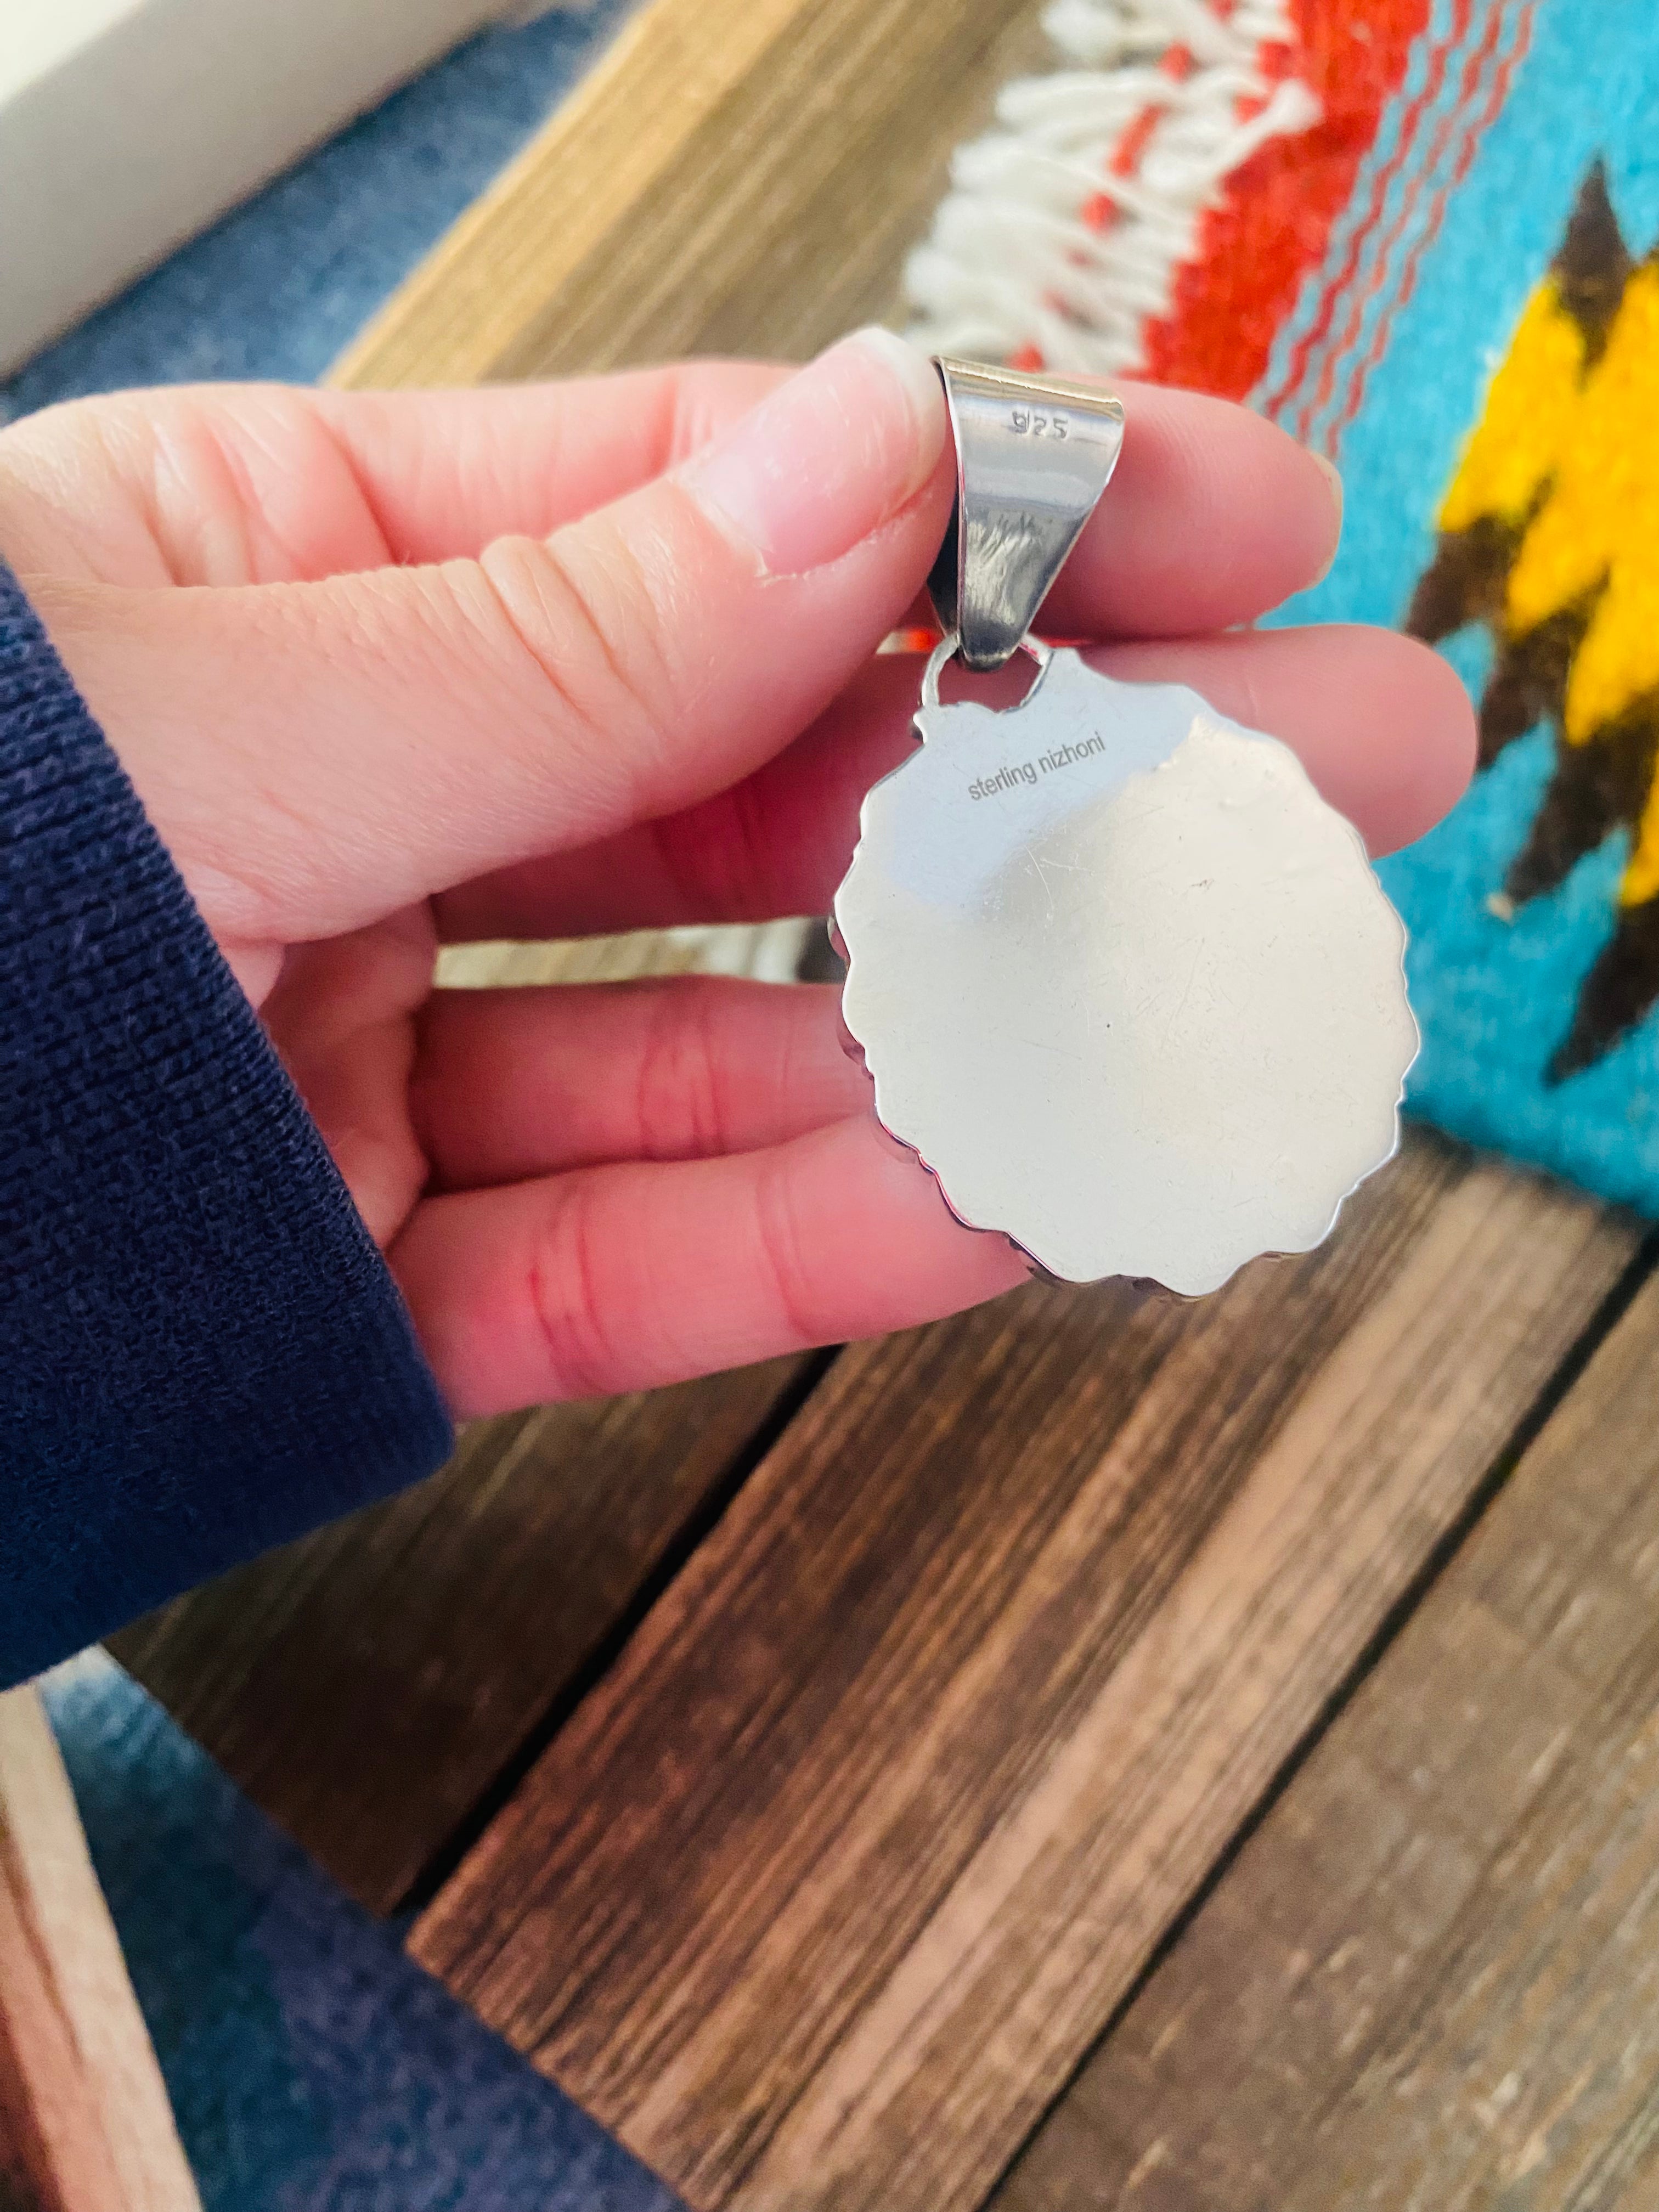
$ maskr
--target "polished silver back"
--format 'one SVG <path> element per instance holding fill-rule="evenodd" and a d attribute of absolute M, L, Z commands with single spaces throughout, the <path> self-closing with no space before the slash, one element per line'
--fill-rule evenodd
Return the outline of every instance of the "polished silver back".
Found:
<path fill-rule="evenodd" d="M 1022 706 L 999 714 L 970 702 L 924 705 L 916 720 L 926 744 L 866 798 L 859 847 L 835 907 L 849 963 L 843 1016 L 873 1075 L 878 1119 L 934 1172 L 953 1211 L 971 1226 L 1002 1231 L 1056 1277 L 1147 1277 L 1188 1295 L 1213 1290 L 1253 1255 L 1309 1249 L 1327 1234 L 1344 1196 L 1395 1150 L 1402 1079 L 1418 1047 L 1401 969 L 1405 934 L 1350 825 L 1325 805 L 1286 746 L 1226 720 L 1184 686 L 1119 684 L 1056 649 Z"/>

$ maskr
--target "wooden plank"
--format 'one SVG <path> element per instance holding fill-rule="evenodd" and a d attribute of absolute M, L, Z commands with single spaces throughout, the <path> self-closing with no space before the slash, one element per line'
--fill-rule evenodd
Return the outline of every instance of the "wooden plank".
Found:
<path fill-rule="evenodd" d="M 337 380 L 357 385 L 462 383 L 549 375 L 695 353 L 746 352 L 802 358 L 850 326 L 890 310 L 901 264 L 942 188 L 948 152 L 977 126 L 997 88 L 1041 43 L 1030 0 L 650 0 L 550 123 L 376 319 L 342 362 Z"/>
<path fill-rule="evenodd" d="M 435 981 L 444 988 L 617 981 L 651 975 L 723 974 L 784 984 L 797 980 L 807 950 L 828 940 L 824 921 L 799 919 L 753 925 L 690 926 L 568 940 L 477 942 L 446 946 L 439 954 Z"/>
<path fill-rule="evenodd" d="M 1650 1279 L 1443 1576 L 1035 2141 L 996 2201 L 1003 2212 L 1073 2212 L 1096 2206 L 1323 2212 L 1336 2205 L 1607 2211 L 1659 2203 L 1659 1280 Z"/>
<path fill-rule="evenodd" d="M 44 2212 L 198 2212 L 199 2199 L 176 2133 L 162 2080 L 87 1850 L 67 1777 L 35 1692 L 27 1688 L 0 1694 L 0 2197 Z"/>
<path fill-rule="evenodd" d="M 980 1314 L 847 1353 L 413 1932 L 415 1954 L 698 2205 L 937 2211 L 975 2205 L 1099 2030 L 1154 1944 L 1441 1535 L 1631 1257 L 1635 1231 L 1601 1209 L 1420 1137 L 1318 1255 L 1251 1270 L 1216 1299 L 1187 1307 L 1112 1284 L 1085 1291 L 1034 1286 Z"/>
<path fill-rule="evenodd" d="M 719 1496 L 755 1437 L 813 1371 L 811 1362 L 783 1360 L 659 1392 L 545 1409 L 471 1427 L 449 1465 L 428 1482 L 216 1581 L 112 1639 L 111 1650 L 247 1791 L 371 1911 L 394 1910 L 569 1686 L 665 1559 Z"/>

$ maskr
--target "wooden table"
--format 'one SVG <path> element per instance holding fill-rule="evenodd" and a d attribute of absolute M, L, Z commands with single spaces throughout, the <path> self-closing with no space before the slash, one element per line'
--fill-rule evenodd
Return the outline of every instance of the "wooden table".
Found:
<path fill-rule="evenodd" d="M 117 1640 L 118 1653 L 250 1790 L 374 1911 L 411 1911 L 413 1954 L 698 2206 L 755 2212 L 1065 2212 L 1115 2204 L 1202 2212 L 1654 2205 L 1659 2189 L 1659 1287 L 1638 1228 L 1601 1206 L 1418 1133 L 1319 1255 L 1255 1268 L 1206 1304 L 1032 1285 L 983 1312 L 907 1335 L 613 1403 L 568 1407 L 479 1426 L 432 1483 L 191 1597 Z M 939 189 L 943 157 L 1037 40 L 1026 0 L 654 0 L 597 77 L 368 335 L 343 372 L 359 381 L 467 380 L 727 347 L 801 353 L 891 301 L 897 260 Z"/>

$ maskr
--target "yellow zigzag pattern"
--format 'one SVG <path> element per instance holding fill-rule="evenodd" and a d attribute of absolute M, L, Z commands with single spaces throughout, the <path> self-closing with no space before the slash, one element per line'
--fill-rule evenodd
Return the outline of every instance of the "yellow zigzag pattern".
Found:
<path fill-rule="evenodd" d="M 1488 518 L 1523 532 L 1504 588 L 1503 623 L 1511 641 L 1523 638 L 1547 618 L 1594 598 L 1588 628 L 1570 667 L 1562 727 L 1567 742 L 1582 746 L 1647 696 L 1659 694 L 1659 270 L 1646 263 L 1629 276 L 1600 357 L 1586 374 L 1586 337 L 1552 275 L 1533 293 L 1437 519 L 1443 532 L 1462 532 Z M 1620 888 L 1621 904 L 1635 907 L 1659 895 L 1659 786 L 1650 791 Z"/>

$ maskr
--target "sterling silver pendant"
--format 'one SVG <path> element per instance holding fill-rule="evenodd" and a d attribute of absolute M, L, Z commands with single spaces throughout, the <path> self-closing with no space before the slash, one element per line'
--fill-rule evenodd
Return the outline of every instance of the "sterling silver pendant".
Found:
<path fill-rule="evenodd" d="M 1419 1044 L 1403 979 L 1404 932 L 1350 825 L 1320 798 L 1289 748 L 1218 714 L 1188 688 L 1118 683 L 1024 636 L 1026 626 L 1109 477 L 1121 435 L 1121 412 L 1103 394 L 942 362 L 958 436 L 960 574 L 949 547 L 936 584 L 975 645 L 950 634 L 929 662 L 915 726 L 921 749 L 866 795 L 857 852 L 836 900 L 836 926 L 848 962 L 843 1016 L 872 1076 L 881 1124 L 921 1157 L 960 1220 L 1008 1237 L 1051 1275 L 1080 1282 L 1115 1275 L 1151 1279 L 1188 1296 L 1213 1291 L 1254 1255 L 1310 1249 L 1328 1234 L 1344 1197 L 1395 1152 L 1402 1082 Z M 938 677 L 951 655 L 995 666 L 1023 641 L 1039 665 L 1035 687 L 1012 710 L 939 702 Z M 1034 419 L 1062 426 L 1032 465 Z M 1066 446 L 1070 479 L 1042 465 Z"/>

